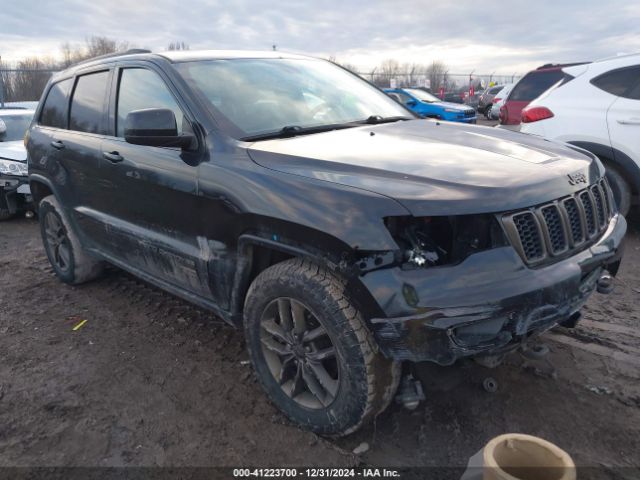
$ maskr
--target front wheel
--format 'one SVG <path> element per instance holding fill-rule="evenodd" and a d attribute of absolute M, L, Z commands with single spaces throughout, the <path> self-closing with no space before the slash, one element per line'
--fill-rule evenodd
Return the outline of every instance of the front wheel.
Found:
<path fill-rule="evenodd" d="M 309 261 L 298 259 L 292 259 L 268 268 L 255 279 L 248 292 L 244 309 L 245 331 L 250 357 L 260 383 L 276 406 L 294 422 L 304 428 L 326 435 L 346 435 L 356 430 L 386 408 L 392 399 L 400 379 L 400 365 L 382 356 L 360 313 L 353 305 L 345 291 L 345 283 L 331 272 Z"/>

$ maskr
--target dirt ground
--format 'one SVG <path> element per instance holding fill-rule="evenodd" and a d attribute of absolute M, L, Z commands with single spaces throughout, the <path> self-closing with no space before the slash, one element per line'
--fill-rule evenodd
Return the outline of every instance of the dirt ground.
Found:
<path fill-rule="evenodd" d="M 102 279 L 79 287 L 65 286 L 53 276 L 42 247 L 36 221 L 19 219 L 0 224 L 0 466 L 266 466 L 303 465 L 342 466 L 360 463 L 377 466 L 461 466 L 492 437 L 503 432 L 522 432 L 544 437 L 570 452 L 577 464 L 608 468 L 640 465 L 640 268 L 640 218 L 632 218 L 623 265 L 613 294 L 606 296 L 594 294 L 584 311 L 584 322 L 576 329 L 550 332 L 544 337 L 552 350 L 546 362 L 530 362 L 514 353 L 504 365 L 490 371 L 471 362 L 449 368 L 419 367 L 427 399 L 412 413 L 395 404 L 370 427 L 339 440 L 324 440 L 290 425 L 266 399 L 253 377 L 241 333 L 220 323 L 215 317 L 113 268 Z M 486 393 L 479 385 L 488 374 L 500 382 L 497 393 Z M 350 452 L 364 441 L 371 449 L 357 457 Z M 88 320 L 79 330 L 72 330 L 81 320 Z"/>

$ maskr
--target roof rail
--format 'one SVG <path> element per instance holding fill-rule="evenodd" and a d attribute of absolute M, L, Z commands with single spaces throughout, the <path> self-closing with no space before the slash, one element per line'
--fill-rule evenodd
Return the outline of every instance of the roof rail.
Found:
<path fill-rule="evenodd" d="M 73 67 L 91 62 L 97 60 L 126 55 L 133 54 L 151 53 L 151 50 L 145 49 L 140 49 L 134 48 L 129 50 L 110 53 L 90 58 L 76 63 L 71 65 Z"/>
<path fill-rule="evenodd" d="M 563 64 L 559 63 L 554 64 L 552 63 L 548 63 L 536 68 L 536 70 L 558 67 L 562 68 L 580 65 L 591 63 L 590 61 L 584 61 L 580 62 L 576 62 Z"/>

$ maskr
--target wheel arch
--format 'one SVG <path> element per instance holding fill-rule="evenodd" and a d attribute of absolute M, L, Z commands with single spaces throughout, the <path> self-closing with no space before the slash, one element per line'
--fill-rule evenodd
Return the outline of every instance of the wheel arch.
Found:
<path fill-rule="evenodd" d="M 52 182 L 47 178 L 43 176 L 36 174 L 31 174 L 29 177 L 29 184 L 35 208 L 38 209 L 40 201 L 44 198 L 50 195 L 53 195 L 57 197 L 55 188 Z"/>
<path fill-rule="evenodd" d="M 324 232 L 317 232 L 317 239 L 324 238 L 325 242 L 332 243 L 334 248 L 330 249 L 319 248 L 306 241 L 298 241 L 274 235 L 270 237 L 257 234 L 242 234 L 238 240 L 236 270 L 234 275 L 230 301 L 231 317 L 236 325 L 241 326 L 244 304 L 247 293 L 252 283 L 261 272 L 274 265 L 292 258 L 302 258 L 307 259 L 337 274 L 347 282 L 347 289 L 350 293 L 351 299 L 365 316 L 366 321 L 382 314 L 382 310 L 369 291 L 360 280 L 356 264 L 357 252 L 350 249 L 346 244 L 342 244 L 343 248 L 338 250 L 339 240 L 331 238 Z M 315 245 L 324 243 L 320 241 Z"/>

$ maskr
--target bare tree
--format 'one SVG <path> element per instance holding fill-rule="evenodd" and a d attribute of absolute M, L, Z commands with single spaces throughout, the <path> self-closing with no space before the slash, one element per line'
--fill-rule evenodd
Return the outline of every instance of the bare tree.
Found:
<path fill-rule="evenodd" d="M 119 42 L 104 36 L 92 36 L 85 39 L 85 44 L 81 46 L 73 46 L 66 42 L 61 46 L 63 57 L 62 66 L 65 68 L 78 62 L 99 56 L 126 50 L 130 47 L 129 42 L 123 41 Z"/>
<path fill-rule="evenodd" d="M 72 45 L 68 42 L 61 44 L 62 60 L 57 62 L 47 58 L 34 57 L 23 60 L 12 66 L 5 64 L 0 65 L 1 85 L 3 89 L 5 102 L 12 101 L 31 101 L 39 99 L 45 86 L 53 71 L 64 69 L 77 62 L 105 54 L 126 50 L 130 47 L 128 42 L 120 42 L 103 36 L 93 36 L 86 39 L 84 45 Z"/>
<path fill-rule="evenodd" d="M 33 57 L 19 62 L 12 68 L 5 64 L 0 65 L 2 79 L 1 86 L 3 89 L 3 98 L 5 102 L 14 101 L 29 101 L 38 100 L 51 74 L 52 70 L 56 69 L 55 63 L 50 60 Z"/>
<path fill-rule="evenodd" d="M 189 45 L 187 44 L 183 41 L 175 41 L 177 42 L 172 42 L 168 45 L 167 50 L 171 51 L 188 50 L 190 49 Z"/>
<path fill-rule="evenodd" d="M 328 61 L 348 70 L 353 73 L 358 74 L 358 69 L 355 65 L 345 62 L 338 61 L 336 57 L 331 55 L 328 59 Z"/>
<path fill-rule="evenodd" d="M 426 68 L 425 73 L 427 77 L 430 81 L 432 89 L 437 89 L 441 87 L 447 88 L 448 78 L 448 73 L 449 69 L 446 64 L 440 61 L 434 61 Z"/>

